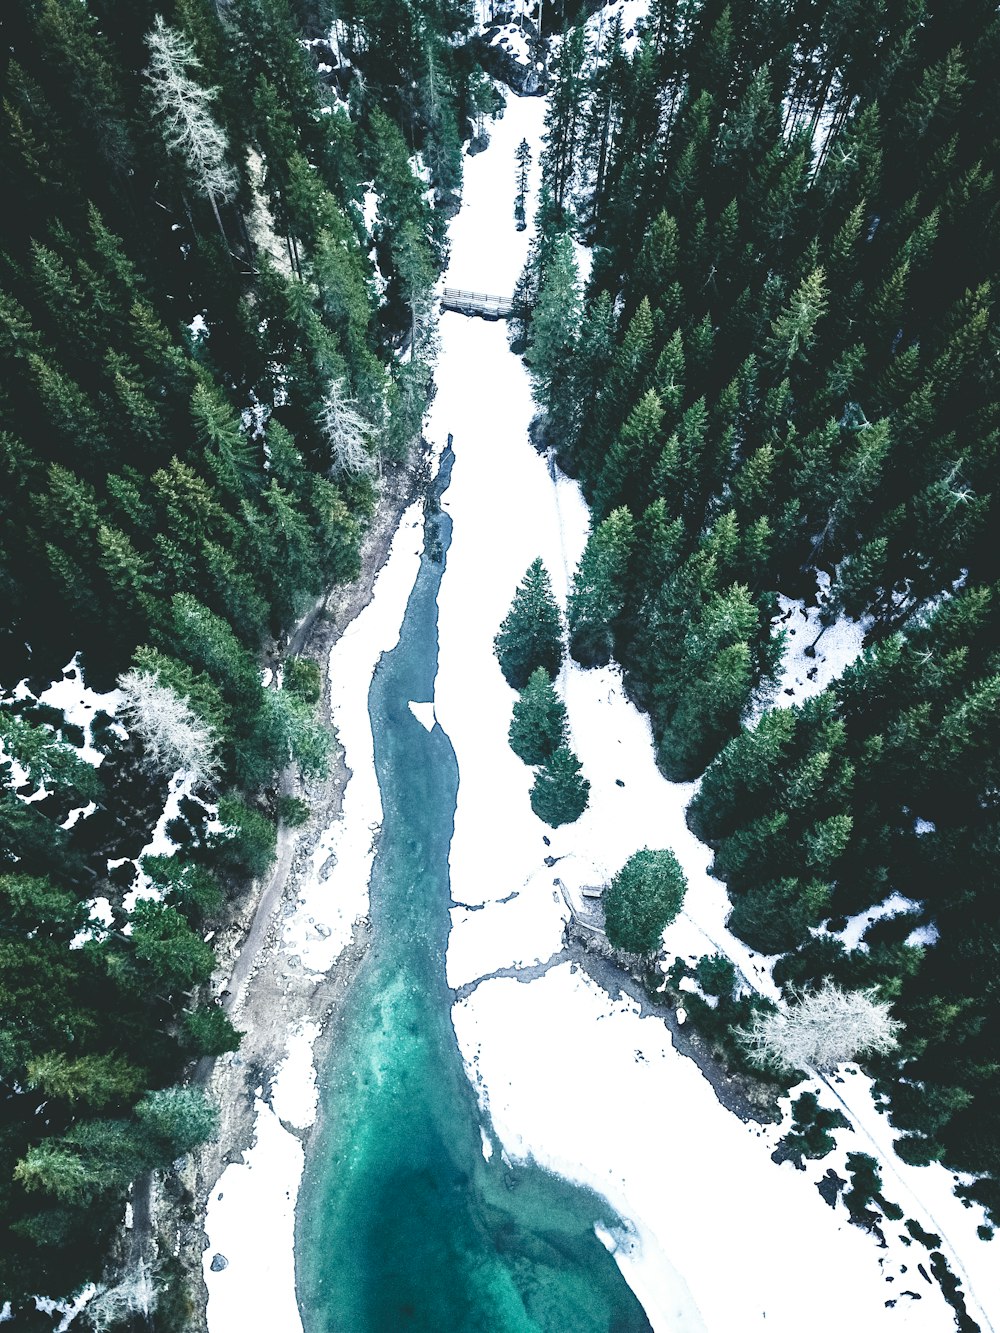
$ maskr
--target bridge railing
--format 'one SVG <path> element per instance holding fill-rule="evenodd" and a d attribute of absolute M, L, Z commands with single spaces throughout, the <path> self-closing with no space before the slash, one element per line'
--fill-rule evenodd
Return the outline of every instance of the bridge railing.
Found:
<path fill-rule="evenodd" d="M 510 313 L 513 307 L 511 298 L 463 289 L 445 288 L 441 300 L 443 305 L 502 313 Z"/>

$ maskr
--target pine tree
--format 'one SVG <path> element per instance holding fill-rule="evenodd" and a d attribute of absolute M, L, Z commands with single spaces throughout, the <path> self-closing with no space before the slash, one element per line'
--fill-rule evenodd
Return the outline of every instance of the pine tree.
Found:
<path fill-rule="evenodd" d="M 557 426 L 568 406 L 567 399 L 572 370 L 572 356 L 578 329 L 581 307 L 578 275 L 571 240 L 566 234 L 555 241 L 550 261 L 545 271 L 533 313 L 525 358 L 532 371 L 538 398 Z"/>
<path fill-rule="evenodd" d="M 143 1086 L 144 1073 L 118 1054 L 91 1054 L 72 1058 L 61 1052 L 50 1052 L 28 1062 L 29 1086 L 40 1089 L 44 1095 L 71 1104 L 81 1103 L 99 1109 L 114 1103 L 130 1103 Z"/>
<path fill-rule="evenodd" d="M 568 747 L 562 745 L 557 748 L 538 771 L 531 792 L 531 807 L 535 814 L 551 828 L 574 822 L 583 814 L 589 798 L 590 782 L 582 776 L 580 762 Z"/>
<path fill-rule="evenodd" d="M 262 460 L 257 449 L 242 430 L 235 414 L 218 389 L 205 383 L 200 383 L 195 386 L 191 402 L 191 412 L 197 437 L 205 450 L 208 461 L 220 484 L 235 498 L 259 491 L 262 480 Z"/>
<path fill-rule="evenodd" d="M 614 344 L 614 315 L 609 293 L 604 291 L 586 306 L 582 317 L 579 335 L 572 362 L 572 411 L 560 424 L 561 441 L 559 447 L 560 460 L 587 481 L 596 472 L 596 461 L 591 438 L 586 431 L 585 414 L 592 406 L 596 409 Z"/>
<path fill-rule="evenodd" d="M 555 88 L 550 97 L 546 125 L 543 165 L 557 215 L 562 218 L 569 207 L 576 177 L 583 127 L 581 109 L 583 104 L 582 71 L 585 58 L 586 33 L 583 25 L 578 25 L 565 33 L 555 65 Z"/>
<path fill-rule="evenodd" d="M 553 596 L 547 571 L 539 557 L 528 569 L 515 594 L 510 610 L 494 640 L 494 646 L 502 672 L 510 685 L 517 690 L 524 689 L 534 671 L 541 667 L 551 679 L 558 674 L 563 658 L 561 616 Z"/>
<path fill-rule="evenodd" d="M 616 622 L 624 610 L 627 587 L 627 572 L 635 540 L 634 527 L 630 511 L 625 507 L 615 510 L 591 532 L 575 575 L 568 605 L 568 615 L 571 655 L 584 666 L 604 666 L 614 653 L 614 632 Z"/>
<path fill-rule="evenodd" d="M 658 951 L 664 930 L 676 917 L 681 909 L 687 886 L 683 871 L 672 851 L 643 849 L 632 856 L 615 876 L 603 896 L 607 937 L 613 947 L 648 956 Z"/>
<path fill-rule="evenodd" d="M 526 230 L 527 224 L 525 212 L 528 187 L 528 174 L 530 169 L 531 155 L 530 145 L 526 139 L 522 139 L 515 153 L 515 160 L 517 167 L 516 190 L 514 208 L 514 215 L 518 231 Z"/>
<path fill-rule="evenodd" d="M 656 461 L 661 457 L 661 434 L 664 418 L 663 406 L 655 389 L 650 389 L 643 396 L 632 411 L 614 440 L 595 488 L 594 507 L 598 514 L 608 513 L 614 505 L 621 505 L 641 511 L 649 497 L 649 480 L 654 471 Z"/>
<path fill-rule="evenodd" d="M 585 124 L 581 156 L 583 169 L 592 177 L 593 215 L 596 220 L 604 201 L 611 151 L 614 137 L 620 126 L 627 73 L 627 64 L 623 47 L 623 27 L 621 14 L 615 13 L 608 24 L 606 36 L 590 78 L 590 95 Z"/>
<path fill-rule="evenodd" d="M 131 911 L 130 953 L 125 984 L 141 992 L 151 987 L 166 995 L 187 993 L 210 976 L 215 961 L 211 948 L 190 926 L 178 910 L 166 904 L 148 899 L 140 899 Z M 202 1097 L 200 1093 L 190 1090 L 193 1096 Z M 148 1094 L 154 1098 L 159 1094 Z"/>
<path fill-rule="evenodd" d="M 185 1153 L 214 1136 L 218 1126 L 218 1110 L 198 1088 L 175 1086 L 148 1093 L 136 1107 L 137 1117 L 147 1132 L 162 1142 L 171 1156 Z"/>
<path fill-rule="evenodd" d="M 773 322 L 763 350 L 763 359 L 782 371 L 787 371 L 797 359 L 805 357 L 814 345 L 816 337 L 816 325 L 827 311 L 827 291 L 823 269 L 816 268 L 804 278 L 783 310 Z"/>
<path fill-rule="evenodd" d="M 737 896 L 727 923 L 729 929 L 752 948 L 766 954 L 781 953 L 795 948 L 809 941 L 811 928 L 817 926 L 828 913 L 832 886 L 820 879 L 804 881 L 794 877 L 787 877 L 747 891 Z"/>
<path fill-rule="evenodd" d="M 514 706 L 509 733 L 509 742 L 513 751 L 528 765 L 543 764 L 551 758 L 555 751 L 566 743 L 568 734 L 566 708 L 554 689 L 550 677 L 543 667 L 539 667 L 531 675 Z"/>

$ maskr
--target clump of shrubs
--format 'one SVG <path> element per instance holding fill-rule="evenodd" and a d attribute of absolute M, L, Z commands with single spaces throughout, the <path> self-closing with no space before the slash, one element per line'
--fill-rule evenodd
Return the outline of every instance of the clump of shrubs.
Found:
<path fill-rule="evenodd" d="M 793 1104 L 793 1127 L 782 1141 L 786 1156 L 796 1159 L 806 1158 L 821 1159 L 834 1149 L 836 1144 L 831 1131 L 836 1128 L 849 1128 L 849 1123 L 841 1112 L 820 1107 L 818 1099 L 814 1093 L 808 1091 L 801 1094 Z"/>

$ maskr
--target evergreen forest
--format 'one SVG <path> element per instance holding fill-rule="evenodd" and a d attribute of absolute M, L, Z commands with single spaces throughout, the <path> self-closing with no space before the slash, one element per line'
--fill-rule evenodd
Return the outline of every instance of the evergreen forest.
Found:
<path fill-rule="evenodd" d="M 183 1078 L 200 1058 L 232 1050 L 240 1039 L 211 989 L 213 928 L 271 863 L 278 821 L 299 822 L 306 811 L 277 793 L 282 771 L 324 772 L 327 738 L 316 718 L 320 676 L 290 659 L 281 688 L 262 686 L 261 663 L 332 586 L 355 578 L 381 475 L 406 463 L 419 439 L 434 344 L 430 291 L 444 259 L 444 223 L 462 182 L 460 128 L 494 107 L 494 93 L 467 43 L 471 21 L 463 4 L 386 1 L 338 7 L 314 0 L 13 0 L 4 6 L 0 83 L 0 177 L 8 204 L 0 234 L 0 727 L 0 1289 L 25 1327 L 53 1327 L 28 1296 L 63 1297 L 101 1274 L 110 1230 L 121 1223 L 129 1183 L 213 1134 L 216 1110 Z M 38 696 L 57 680 L 100 695 L 118 689 L 117 719 L 98 709 L 86 726 Z M 143 858 L 141 894 L 135 864 L 180 768 L 191 777 L 167 830 L 178 854 Z M 164 1327 L 183 1324 L 164 1297 Z M 365 189 L 379 202 L 366 224 Z"/>
<path fill-rule="evenodd" d="M 997 285 L 1000 122 L 993 87 L 1000 56 L 997 7 L 979 0 L 728 0 L 655 0 L 631 45 L 619 17 L 565 33 L 553 66 L 538 234 L 516 291 L 511 344 L 525 354 L 541 408 L 536 436 L 582 484 L 593 509 L 592 530 L 569 598 L 569 651 L 585 667 L 620 661 L 631 696 L 650 715 L 661 769 L 673 780 L 703 779 L 688 814 L 692 829 L 711 846 L 734 903 L 729 928 L 755 949 L 778 958 L 775 974 L 791 997 L 829 984 L 874 990 L 903 1023 L 898 1048 L 868 1061 L 907 1162 L 941 1161 L 964 1173 L 958 1189 L 1000 1221 L 1000 934 L 995 896 L 1000 860 L 1000 592 L 996 537 L 1000 502 Z M 820 635 L 846 616 L 864 624 L 865 650 L 842 677 L 800 705 L 771 708 L 787 638 L 780 597 L 821 605 Z M 847 918 L 896 896 L 906 909 L 873 922 L 855 949 L 837 937 Z M 575 242 L 592 246 L 593 268 L 583 284 L 573 254 Z"/>

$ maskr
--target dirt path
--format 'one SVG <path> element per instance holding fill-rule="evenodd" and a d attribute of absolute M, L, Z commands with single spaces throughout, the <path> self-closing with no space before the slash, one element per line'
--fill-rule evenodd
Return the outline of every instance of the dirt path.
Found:
<path fill-rule="evenodd" d="M 291 869 L 300 831 L 281 824 L 278 830 L 274 866 L 259 898 L 249 931 L 236 959 L 227 988 L 222 997 L 223 1006 L 230 1015 L 239 1010 L 245 984 L 251 976 L 267 937 L 275 909 L 282 896 Z M 293 781 L 291 774 L 284 774 L 282 785 L 283 795 L 286 784 L 290 795 Z"/>

